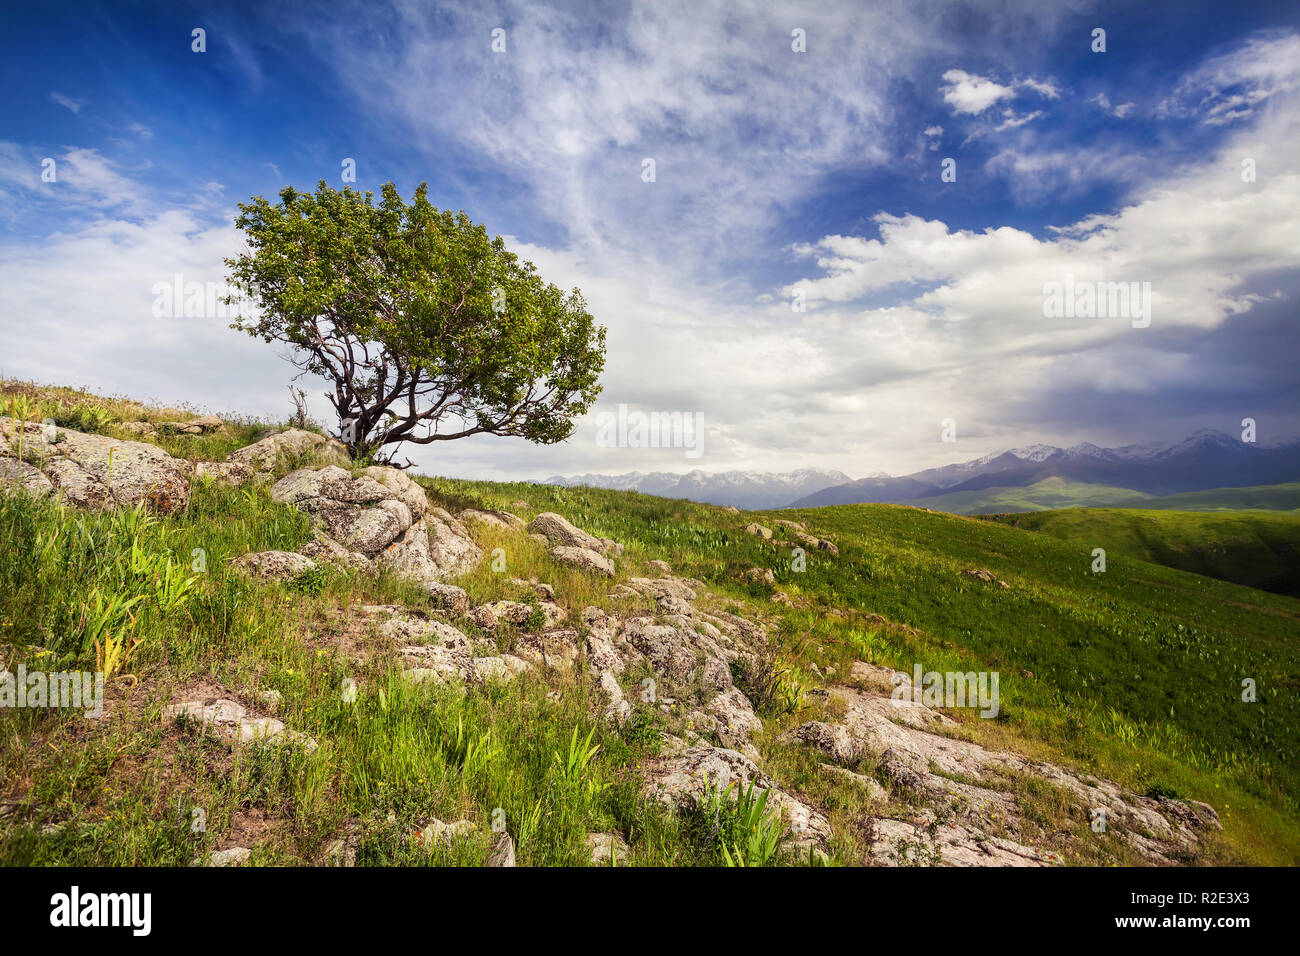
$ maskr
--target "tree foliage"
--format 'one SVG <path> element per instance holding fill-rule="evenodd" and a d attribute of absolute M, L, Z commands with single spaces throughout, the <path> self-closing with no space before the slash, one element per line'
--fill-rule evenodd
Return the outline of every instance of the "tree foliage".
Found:
<path fill-rule="evenodd" d="M 248 251 L 227 261 L 230 285 L 258 306 L 257 318 L 241 316 L 232 326 L 267 341 L 289 345 L 288 357 L 300 369 L 333 382 L 329 398 L 340 420 L 340 435 L 355 459 L 385 460 L 381 451 L 404 442 L 426 444 L 481 433 L 519 437 L 547 445 L 565 439 L 598 394 L 605 357 L 605 329 L 596 323 L 578 289 L 566 293 L 542 280 L 531 262 L 521 260 L 464 213 L 437 209 L 428 202 L 426 184 L 419 185 L 409 206 L 391 182 L 383 186 L 378 204 L 373 193 L 333 189 L 321 180 L 314 194 L 285 187 L 277 205 L 260 196 L 243 205 L 235 224 L 247 234 Z"/>

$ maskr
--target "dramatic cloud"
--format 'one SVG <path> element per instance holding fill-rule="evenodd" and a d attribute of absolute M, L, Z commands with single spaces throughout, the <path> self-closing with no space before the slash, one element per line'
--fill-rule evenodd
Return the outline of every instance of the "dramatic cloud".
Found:
<path fill-rule="evenodd" d="M 222 30 L 233 60 L 226 75 L 267 97 L 279 91 L 257 36 L 276 37 L 323 89 L 338 91 L 340 124 L 357 131 L 346 151 L 288 138 L 226 170 L 170 157 L 164 125 L 143 109 L 130 148 L 0 143 L 0 202 L 27 230 L 0 246 L 0 350 L 9 373 L 257 414 L 285 412 L 288 368 L 269 347 L 228 330 L 226 317 L 156 318 L 151 307 L 160 281 L 219 282 L 241 239 L 229 225 L 245 168 L 292 183 L 351 154 L 384 179 L 444 178 L 442 188 L 562 287 L 579 286 L 610 335 L 602 401 L 566 444 L 545 448 L 487 437 L 410 451 L 424 471 L 473 477 L 526 477 L 595 471 L 838 468 L 851 474 L 909 470 L 1037 441 L 1114 443 L 1181 436 L 1214 420 L 1261 408 L 1274 428 L 1297 429 L 1293 338 L 1284 334 L 1300 282 L 1300 174 L 1294 173 L 1300 111 L 1295 33 L 1259 35 L 1191 61 L 1161 89 L 1134 91 L 1117 72 L 1091 101 L 1064 91 L 1095 88 L 1033 56 L 1071 11 L 1031 3 L 984 27 L 999 37 L 1003 59 L 968 73 L 971 22 L 950 28 L 944 13 L 905 3 L 866 11 L 817 5 L 628 4 L 615 15 L 519 3 L 437 15 L 414 3 L 354 11 L 332 22 L 275 10 L 274 29 Z M 680 450 L 600 447 L 594 415 L 618 406 L 703 415 L 704 458 L 688 461 Z M 1119 318 L 1045 317 L 1044 287 L 1066 281 L 1151 283 L 1150 326 Z M 1159 136 L 1124 118 L 1138 100 L 1158 108 Z M 959 448 L 937 441 L 941 419 L 958 420 Z M 958 182 L 939 181 L 939 159 L 959 156 Z M 43 157 L 57 161 L 58 182 L 41 180 Z M 505 53 L 492 52 L 492 29 L 504 24 Z M 401 145 L 386 149 L 375 129 Z"/>

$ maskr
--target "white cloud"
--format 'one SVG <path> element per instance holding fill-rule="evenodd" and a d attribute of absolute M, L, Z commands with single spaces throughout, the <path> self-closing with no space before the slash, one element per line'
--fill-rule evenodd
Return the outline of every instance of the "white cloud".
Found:
<path fill-rule="evenodd" d="M 1167 116 L 1196 116 L 1207 125 L 1223 125 L 1248 118 L 1268 99 L 1300 90 L 1300 34 L 1288 32 L 1253 37 L 1237 47 L 1211 59 L 1183 79 L 1171 96 L 1161 102 L 1157 114 Z"/>
<path fill-rule="evenodd" d="M 1015 94 L 1014 87 L 1001 85 L 989 79 L 970 74 L 958 69 L 951 69 L 943 74 L 944 85 L 940 90 L 944 100 L 956 114 L 977 115 L 1001 100 L 1013 98 Z"/>
<path fill-rule="evenodd" d="M 1089 99 L 1088 102 L 1095 103 L 1105 112 L 1118 118 L 1125 118 L 1137 105 L 1132 102 L 1128 102 L 1121 104 L 1113 105 L 1106 93 L 1102 92 L 1096 96 Z"/>
<path fill-rule="evenodd" d="M 1059 96 L 1059 90 L 1053 81 L 1030 78 L 1018 80 L 1008 85 L 1001 84 L 989 78 L 971 74 L 959 69 L 950 69 L 943 74 L 944 85 L 939 88 L 943 98 L 956 115 L 979 115 L 998 102 L 1015 98 L 1019 90 L 1026 89 L 1053 100 Z"/>
<path fill-rule="evenodd" d="M 51 100 L 67 109 L 77 115 L 85 104 L 85 100 L 78 100 L 67 96 L 56 91 L 51 91 L 49 95 Z"/>

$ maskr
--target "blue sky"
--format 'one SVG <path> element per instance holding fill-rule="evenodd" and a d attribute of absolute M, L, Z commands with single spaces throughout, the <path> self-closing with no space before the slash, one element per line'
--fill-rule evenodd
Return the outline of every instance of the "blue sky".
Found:
<path fill-rule="evenodd" d="M 220 316 L 160 319 L 150 314 L 154 283 L 176 275 L 217 282 L 240 240 L 230 225 L 236 201 L 324 179 L 339 187 L 342 160 L 355 158 L 359 188 L 427 181 L 435 204 L 464 209 L 526 254 L 556 284 L 581 287 L 611 335 L 603 405 L 701 413 L 707 430 L 704 459 L 684 462 L 678 450 L 597 448 L 590 420 L 566 444 L 541 450 L 513 440 L 475 439 L 412 454 L 424 470 L 483 477 L 529 477 L 559 472 L 819 467 L 900 473 L 1036 441 L 1117 443 L 1180 438 L 1202 426 L 1233 430 L 1243 415 L 1258 418 L 1262 441 L 1300 432 L 1295 297 L 1300 259 L 1300 16 L 1294 3 L 998 3 L 952 4 L 43 4 L 5 9 L 0 144 L 0 371 L 7 375 L 252 414 L 284 414 L 290 369 L 269 346 L 239 337 Z M 1152 283 L 1151 327 L 1100 319 L 1052 325 L 1041 315 L 1042 285 L 1065 275 Z M 937 442 L 943 418 L 958 422 L 959 447 Z M 193 28 L 206 30 L 206 53 L 191 52 Z M 42 159 L 56 161 L 57 182 L 41 182 Z M 1106 52 L 1090 50 L 1095 27 L 1106 29 Z M 506 52 L 491 51 L 492 29 L 505 29 Z M 1256 181 L 1241 182 L 1241 159 L 1256 162 Z M 956 182 L 941 181 L 942 160 L 956 160 Z M 640 178 L 645 157 L 656 160 L 655 183 Z M 792 50 L 793 29 L 805 30 L 806 52 Z"/>

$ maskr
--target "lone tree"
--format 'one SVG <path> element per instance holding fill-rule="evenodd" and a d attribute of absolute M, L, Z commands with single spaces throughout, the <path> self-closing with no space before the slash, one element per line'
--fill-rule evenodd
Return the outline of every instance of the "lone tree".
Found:
<path fill-rule="evenodd" d="M 241 205 L 236 225 L 247 233 L 249 251 L 228 261 L 230 286 L 259 306 L 260 318 L 241 317 L 231 326 L 263 340 L 286 343 L 294 366 L 334 382 L 329 398 L 340 419 L 340 436 L 354 459 L 393 463 L 391 446 L 453 440 L 480 433 L 521 437 L 544 445 L 564 440 L 600 392 L 599 377 L 605 362 L 605 329 L 596 323 L 578 289 L 567 294 L 540 279 L 532 263 L 520 259 L 464 214 L 434 208 L 422 183 L 407 206 L 393 183 L 384 184 L 378 205 L 372 193 L 331 189 L 322 179 L 314 194 L 284 188 L 276 205 L 259 196 Z"/>

